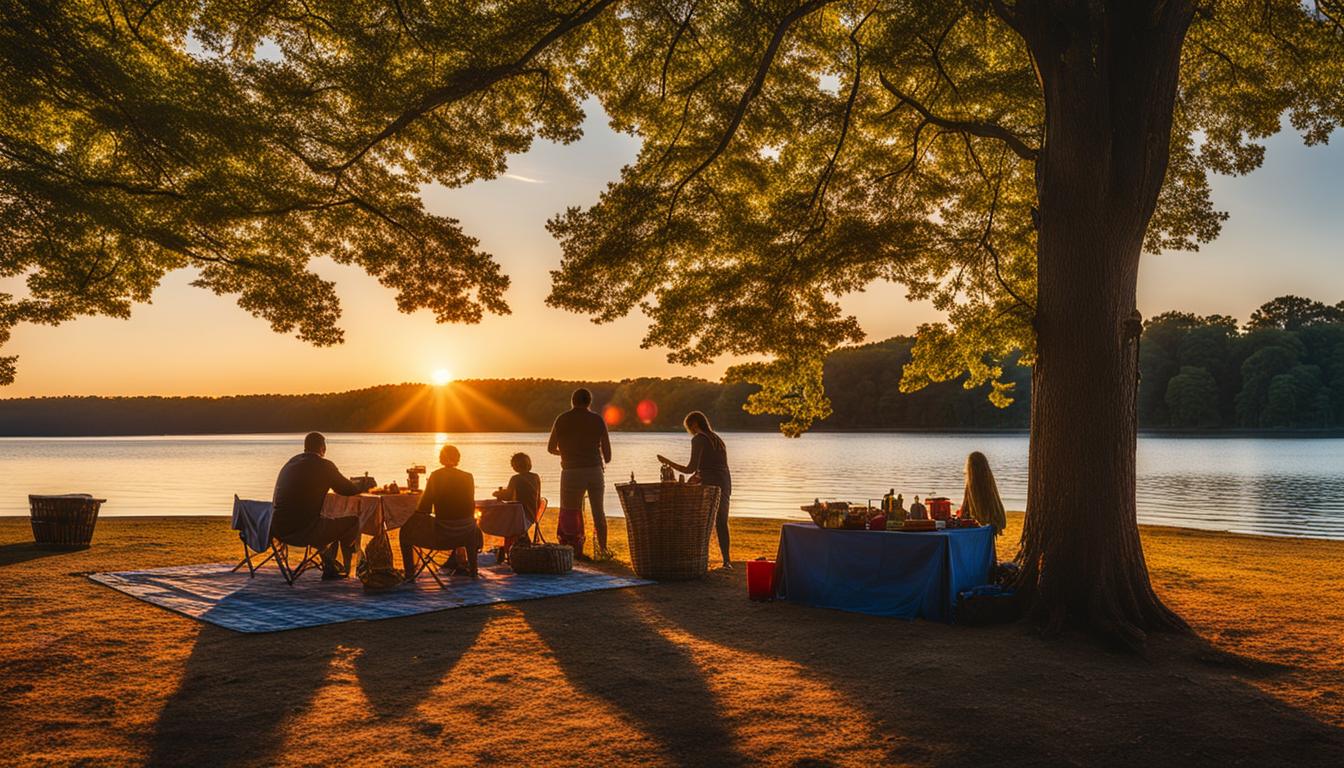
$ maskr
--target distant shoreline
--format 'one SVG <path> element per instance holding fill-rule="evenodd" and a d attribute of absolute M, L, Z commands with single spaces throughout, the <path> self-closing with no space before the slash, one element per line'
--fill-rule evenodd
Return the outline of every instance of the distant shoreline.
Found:
<path fill-rule="evenodd" d="M 1302 439 L 1344 439 L 1344 429 L 1254 429 L 1236 428 L 1203 430 L 1164 428 L 1140 428 L 1139 437 Z M 303 433 L 292 430 L 199 431 L 161 433 L 153 432 L 105 432 L 78 434 L 62 433 L 8 433 L 0 429 L 0 439 L 29 439 L 52 438 L 76 439 L 134 437 L 160 437 L 164 438 L 206 436 L 251 435 L 290 435 Z M 906 428 L 875 427 L 871 428 L 818 428 L 809 429 L 808 434 L 977 435 L 1029 436 L 1029 430 L 1016 428 L 995 429 L 989 428 L 910 427 Z M 545 429 L 488 429 L 484 430 L 444 430 L 448 434 L 545 434 Z M 328 434 L 434 434 L 433 430 L 326 430 Z M 683 430 L 675 428 L 659 429 L 627 429 L 615 428 L 610 431 L 615 435 L 634 434 L 680 434 Z M 733 428 L 718 431 L 728 434 L 770 434 L 778 430 L 763 428 Z"/>

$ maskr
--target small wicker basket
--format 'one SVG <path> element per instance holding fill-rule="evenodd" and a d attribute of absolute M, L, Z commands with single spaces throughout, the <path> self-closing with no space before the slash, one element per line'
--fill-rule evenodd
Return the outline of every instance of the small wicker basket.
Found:
<path fill-rule="evenodd" d="M 526 536 L 522 537 L 508 550 L 508 562 L 515 573 L 524 574 L 539 574 L 562 575 L 572 571 L 574 563 L 574 549 L 568 545 L 546 543 L 541 533 L 541 528 L 539 524 L 535 527 L 535 536 L 530 542 Z"/>
<path fill-rule="evenodd" d="M 62 495 L 29 495 L 31 526 L 36 544 L 40 547 L 50 549 L 75 550 L 89 548 L 100 507 L 107 499 L 97 499 L 88 494 L 66 494 Z"/>
<path fill-rule="evenodd" d="M 708 546 L 719 503 L 720 490 L 718 486 L 684 483 L 630 483 L 616 485 L 626 520 L 629 547 L 633 569 L 640 577 L 657 580 L 685 580 L 704 576 L 708 569 Z"/>

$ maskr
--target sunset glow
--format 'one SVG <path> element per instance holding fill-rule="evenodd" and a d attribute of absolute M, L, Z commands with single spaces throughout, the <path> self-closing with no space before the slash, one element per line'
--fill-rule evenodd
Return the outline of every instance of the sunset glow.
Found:
<path fill-rule="evenodd" d="M 431 382 L 436 386 L 443 386 L 452 382 L 454 378 L 451 372 L 444 368 L 440 368 L 433 371 L 431 375 Z"/>

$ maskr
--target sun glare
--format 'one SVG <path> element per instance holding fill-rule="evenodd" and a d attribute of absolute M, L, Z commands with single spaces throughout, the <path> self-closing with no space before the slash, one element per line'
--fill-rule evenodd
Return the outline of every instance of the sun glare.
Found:
<path fill-rule="evenodd" d="M 440 368 L 433 371 L 431 375 L 431 381 L 436 386 L 443 386 L 449 384 L 454 380 L 452 374 L 448 369 Z"/>

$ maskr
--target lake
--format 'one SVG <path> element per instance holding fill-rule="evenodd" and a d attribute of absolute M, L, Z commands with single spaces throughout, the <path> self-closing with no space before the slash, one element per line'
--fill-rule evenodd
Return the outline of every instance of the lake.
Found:
<path fill-rule="evenodd" d="M 0 515 L 27 515 L 27 493 L 88 492 L 107 499 L 104 515 L 226 515 L 235 493 L 245 498 L 269 499 L 276 471 L 302 445 L 300 434 L 105 438 L 0 438 L 0 463 L 12 491 L 0 495 Z M 1196 438 L 1144 436 L 1138 451 L 1138 507 L 1140 522 L 1236 532 L 1344 539 L 1344 439 Z M 1025 509 L 1027 441 L 1024 435 L 965 435 L 866 433 L 812 433 L 794 441 L 773 433 L 725 433 L 734 478 L 733 515 L 805 519 L 798 506 L 814 499 L 876 500 L 891 487 L 906 496 L 946 495 L 960 502 L 966 454 L 978 449 L 988 456 L 1007 509 Z M 450 441 L 462 449 L 462 467 L 475 475 L 479 498 L 508 480 L 511 453 L 529 452 L 553 506 L 558 502 L 559 462 L 545 451 L 546 434 L 515 433 L 423 434 L 330 434 L 328 456 L 348 475 L 371 474 L 380 482 L 405 482 L 405 469 L 415 463 L 434 468 L 439 445 Z M 613 433 L 614 460 L 608 469 L 608 482 L 657 480 L 659 452 L 683 463 L 689 456 L 689 438 L 683 433 Z M 610 486 L 606 501 L 609 514 L 621 513 Z"/>

